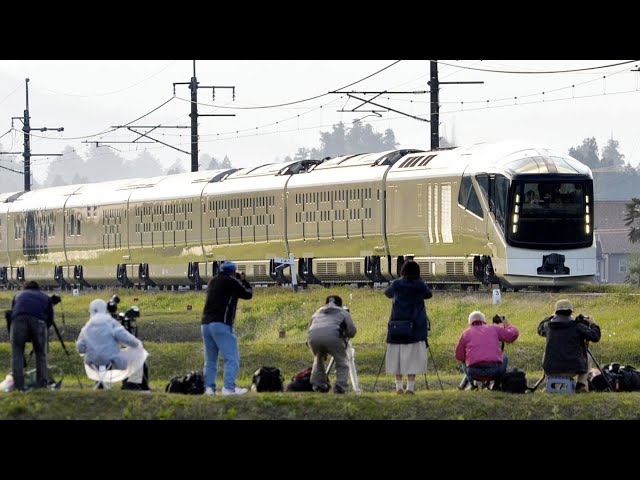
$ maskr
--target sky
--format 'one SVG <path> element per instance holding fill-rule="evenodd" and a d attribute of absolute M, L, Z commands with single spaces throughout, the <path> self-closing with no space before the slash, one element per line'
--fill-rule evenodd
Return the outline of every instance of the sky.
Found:
<path fill-rule="evenodd" d="M 235 99 L 231 89 L 216 89 L 214 101 L 211 88 L 198 89 L 199 114 L 236 114 L 232 116 L 199 117 L 199 151 L 221 159 L 228 155 L 234 168 L 271 163 L 294 155 L 298 147 L 319 147 L 319 135 L 341 121 L 349 127 L 356 118 L 369 123 L 380 133 L 391 127 L 401 148 L 430 148 L 430 124 L 412 117 L 429 118 L 429 93 L 384 94 L 373 101 L 395 110 L 374 114 L 337 110 L 383 110 L 379 107 L 357 107 L 361 102 L 333 92 L 364 78 L 346 91 L 428 91 L 430 60 L 390 60 L 196 60 L 196 75 L 200 86 L 235 86 Z M 440 134 L 460 145 L 499 140 L 522 140 L 545 144 L 562 152 L 581 144 L 583 139 L 594 136 L 601 150 L 611 136 L 619 142 L 626 161 L 636 167 L 640 162 L 640 137 L 638 130 L 640 99 L 638 61 L 627 63 L 623 60 L 439 60 L 439 81 L 459 82 L 478 81 L 482 84 L 444 84 L 440 91 Z M 153 112 L 130 125 L 190 126 L 190 91 L 187 84 L 174 86 L 175 82 L 188 82 L 193 74 L 193 60 L 0 60 L 0 142 L 3 151 L 23 152 L 22 122 L 10 118 L 22 116 L 25 106 L 25 78 L 29 78 L 29 103 L 32 129 L 64 127 L 64 132 L 32 132 L 32 153 L 59 153 L 69 145 L 83 157 L 88 150 L 87 142 L 132 141 L 137 137 L 124 129 L 110 131 L 112 126 L 127 124 L 146 114 Z M 110 143 L 124 158 L 132 160 L 146 147 L 166 168 L 178 159 L 186 172 L 190 170 L 189 129 L 157 129 L 150 135 L 187 153 L 159 144 Z M 55 157 L 32 157 L 35 180 L 43 181 L 49 167 L 55 167 Z M 20 169 L 21 157 L 12 165 L 0 155 L 0 165 Z M 274 106 L 319 96 L 311 100 L 284 106 Z M 0 175 L 16 175 L 2 169 Z"/>

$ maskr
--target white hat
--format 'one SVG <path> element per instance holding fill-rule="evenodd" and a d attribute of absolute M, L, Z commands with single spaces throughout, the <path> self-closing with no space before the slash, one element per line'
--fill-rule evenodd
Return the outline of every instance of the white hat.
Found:
<path fill-rule="evenodd" d="M 474 311 L 469 314 L 468 321 L 469 325 L 479 321 L 485 323 L 486 323 L 486 318 L 484 314 L 482 312 L 478 311 Z"/>

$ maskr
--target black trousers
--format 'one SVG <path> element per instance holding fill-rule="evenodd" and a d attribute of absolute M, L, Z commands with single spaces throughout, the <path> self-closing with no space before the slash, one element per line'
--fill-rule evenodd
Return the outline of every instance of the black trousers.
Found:
<path fill-rule="evenodd" d="M 45 321 L 30 315 L 19 315 L 11 320 L 10 339 L 12 350 L 12 371 L 14 379 L 14 389 L 24 389 L 25 346 L 29 340 L 32 344 L 36 359 L 36 375 L 37 387 L 42 388 L 46 387 L 48 382 L 47 365 L 47 327 Z"/>

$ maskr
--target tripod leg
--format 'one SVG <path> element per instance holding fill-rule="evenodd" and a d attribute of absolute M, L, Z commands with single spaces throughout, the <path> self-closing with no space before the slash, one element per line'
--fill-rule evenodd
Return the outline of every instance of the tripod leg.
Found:
<path fill-rule="evenodd" d="M 352 386 L 356 394 L 360 394 L 361 390 L 359 384 L 359 380 L 357 374 L 356 366 L 355 361 L 355 351 L 353 347 L 349 344 L 347 348 L 347 354 L 349 362 L 349 370 Z"/>
<path fill-rule="evenodd" d="M 427 346 L 428 349 L 431 356 L 432 361 L 439 383 L 441 390 L 444 391 L 443 385 L 439 376 L 439 372 L 438 372 L 433 354 L 430 348 Z"/>
<path fill-rule="evenodd" d="M 534 386 L 530 390 L 531 392 L 535 392 L 536 390 L 545 378 L 546 375 L 543 373 L 542 377 L 538 380 Z"/>
<path fill-rule="evenodd" d="M 377 376 L 376 377 L 372 391 L 373 392 L 375 391 L 377 383 L 379 377 L 383 366 L 385 361 L 387 351 L 387 347 L 385 345 L 385 351 L 383 355 L 382 359 Z"/>

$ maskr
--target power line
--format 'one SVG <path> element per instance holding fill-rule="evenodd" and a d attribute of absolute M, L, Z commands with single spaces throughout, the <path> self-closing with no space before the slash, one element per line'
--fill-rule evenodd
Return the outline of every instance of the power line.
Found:
<path fill-rule="evenodd" d="M 462 69 L 466 69 L 491 73 L 520 74 L 549 74 L 568 73 L 607 68 L 632 63 L 639 60 L 629 60 L 631 61 L 620 62 L 602 66 L 592 67 L 588 67 L 577 69 L 562 70 L 532 71 L 513 71 L 505 70 L 485 69 L 468 66 L 460 66 L 438 61 L 439 64 L 457 67 Z"/>
<path fill-rule="evenodd" d="M 199 105 L 213 107 L 217 108 L 236 109 L 248 110 L 253 109 L 266 109 L 286 106 L 309 101 L 329 95 L 331 92 L 326 93 L 310 97 L 300 100 L 279 104 L 259 106 L 245 107 L 233 106 L 235 107 L 225 106 L 218 106 L 210 104 L 198 103 Z M 333 90 L 339 90 L 347 88 L 361 82 L 374 76 L 402 61 L 398 60 L 383 68 L 350 84 L 340 87 Z M 188 103 L 189 100 L 177 97 L 180 100 L 187 101 Z"/>

